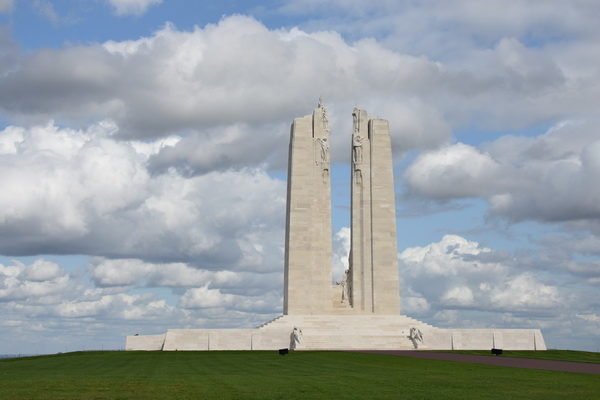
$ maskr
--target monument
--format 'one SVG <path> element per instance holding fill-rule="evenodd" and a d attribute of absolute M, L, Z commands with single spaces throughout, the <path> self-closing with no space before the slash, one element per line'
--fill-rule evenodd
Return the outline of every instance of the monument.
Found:
<path fill-rule="evenodd" d="M 288 164 L 288 181 L 287 194 L 283 314 L 315 314 L 331 312 L 331 268 L 332 250 L 330 181 L 329 132 L 327 112 L 320 100 L 318 106 L 311 115 L 295 119 L 292 123 Z"/>
<path fill-rule="evenodd" d="M 288 168 L 284 278 L 284 294 L 283 315 L 254 329 L 169 329 L 165 334 L 127 336 L 126 350 L 270 350 L 284 348 L 299 350 L 366 349 L 392 350 L 412 349 L 483 349 L 546 350 L 545 342 L 539 329 L 441 329 L 400 314 L 400 302 L 393 166 L 389 121 L 370 117 L 366 111 L 356 108 L 352 112 L 353 124 L 351 143 L 351 245 L 348 268 L 340 284 L 332 285 L 332 253 L 329 127 L 327 110 L 320 98 L 312 114 L 294 119 L 291 127 Z"/>
<path fill-rule="evenodd" d="M 388 122 L 384 120 L 369 118 L 366 111 L 355 108 L 353 112 L 352 154 L 351 161 L 352 174 L 351 191 L 351 249 L 349 263 L 349 305 L 358 312 L 395 315 L 400 313 L 400 306 L 396 236 L 395 196 L 391 142 Z"/>

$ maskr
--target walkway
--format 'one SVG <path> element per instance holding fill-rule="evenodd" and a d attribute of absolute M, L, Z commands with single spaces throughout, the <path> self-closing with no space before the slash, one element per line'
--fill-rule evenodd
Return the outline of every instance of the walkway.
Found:
<path fill-rule="evenodd" d="M 536 369 L 594 374 L 600 374 L 600 364 L 561 361 L 537 359 L 519 358 L 500 356 L 487 356 L 425 351 L 381 351 L 373 350 L 371 351 L 360 351 L 365 353 L 382 354 L 426 359 L 452 361 L 475 363 L 517 368 Z"/>

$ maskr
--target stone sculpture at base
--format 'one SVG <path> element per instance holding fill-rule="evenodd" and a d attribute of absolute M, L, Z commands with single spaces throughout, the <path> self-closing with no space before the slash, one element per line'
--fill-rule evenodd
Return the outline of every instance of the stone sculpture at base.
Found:
<path fill-rule="evenodd" d="M 312 114 L 294 120 L 291 128 L 289 152 L 284 273 L 284 294 L 283 315 L 254 329 L 170 329 L 163 335 L 127 336 L 125 350 L 275 350 L 289 347 L 295 350 L 332 350 L 337 349 L 388 350 L 441 349 L 453 350 L 488 350 L 494 348 L 517 350 L 547 350 L 540 329 L 440 329 L 401 314 L 397 258 L 395 200 L 391 142 L 388 121 L 369 117 L 366 111 L 355 108 L 352 114 L 353 126 L 351 142 L 351 244 L 349 267 L 340 283 L 332 286 L 332 254 L 329 126 L 326 108 L 320 100 Z"/>

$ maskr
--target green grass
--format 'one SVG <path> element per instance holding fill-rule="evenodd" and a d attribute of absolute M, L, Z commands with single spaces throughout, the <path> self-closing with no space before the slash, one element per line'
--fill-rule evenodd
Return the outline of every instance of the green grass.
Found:
<path fill-rule="evenodd" d="M 280 357 L 275 351 L 265 352 L 83 352 L 15 359 L 0 360 L 0 399 L 237 399 L 479 399 L 600 399 L 600 376 L 596 375 L 499 367 L 486 365 L 417 359 L 385 355 L 338 352 L 296 352 Z"/>
<path fill-rule="evenodd" d="M 555 360 L 575 362 L 596 363 L 600 363 L 600 353 L 594 352 L 575 351 L 567 350 L 528 351 L 504 350 L 501 357 L 532 358 L 536 359 Z M 489 350 L 472 350 L 458 351 L 443 351 L 450 353 L 465 354 L 480 355 L 493 356 Z"/>

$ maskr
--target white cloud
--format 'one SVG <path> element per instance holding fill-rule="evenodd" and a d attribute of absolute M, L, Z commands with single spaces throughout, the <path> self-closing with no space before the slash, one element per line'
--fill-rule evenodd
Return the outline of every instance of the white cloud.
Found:
<path fill-rule="evenodd" d="M 558 288 L 541 283 L 529 274 L 521 274 L 507 281 L 503 282 L 504 287 L 496 287 L 492 289 L 491 298 L 492 303 L 507 310 L 518 311 L 534 308 L 546 308 L 559 306 L 562 300 Z"/>
<path fill-rule="evenodd" d="M 333 252 L 332 275 L 333 282 L 339 282 L 343 279 L 344 271 L 348 269 L 349 265 L 350 237 L 350 228 L 346 227 L 343 227 L 334 234 L 333 241 Z"/>
<path fill-rule="evenodd" d="M 440 110 L 415 96 L 440 79 L 440 66 L 426 59 L 394 53 L 372 39 L 349 44 L 334 32 L 307 33 L 297 30 L 270 30 L 256 20 L 241 16 L 224 18 L 217 24 L 185 32 L 168 25 L 148 38 L 36 52 L 19 67 L 0 80 L 1 93 L 13 93 L 10 97 L 0 95 L 0 106 L 6 113 L 29 121 L 63 117 L 69 120 L 84 121 L 103 115 L 116 121 L 120 129 L 118 135 L 125 137 L 154 137 L 172 133 L 193 133 L 188 141 L 158 157 L 157 161 L 189 160 L 191 164 L 206 170 L 207 164 L 238 165 L 242 162 L 265 160 L 287 140 L 288 125 L 293 117 L 305 114 L 313 108 L 319 95 L 323 95 L 331 107 L 334 130 L 348 131 L 352 105 L 362 105 L 390 120 L 397 148 L 403 151 L 410 147 L 431 147 L 447 140 L 450 130 Z M 201 156 L 189 154 L 183 144 L 203 146 L 210 150 Z M 250 151 L 240 155 L 237 146 L 248 147 Z M 367 62 L 372 56 L 381 59 L 379 63 Z M 334 135 L 341 147 L 343 135 Z M 56 97 L 53 87 L 60 91 L 61 97 Z"/>
<path fill-rule="evenodd" d="M 474 301 L 474 297 L 472 291 L 468 287 L 464 286 L 459 286 L 452 288 L 443 295 L 442 300 L 447 304 L 462 306 L 472 306 Z"/>
<path fill-rule="evenodd" d="M 68 289 L 73 287 L 74 283 L 56 263 L 39 260 L 29 266 L 19 263 L 7 266 L 0 264 L 0 300 L 5 302 L 15 300 L 26 300 L 32 303 L 43 303 L 52 300 Z"/>
<path fill-rule="evenodd" d="M 542 328 L 547 343 L 554 348 L 570 348 L 591 349 L 600 331 L 595 311 L 598 303 L 598 290 L 580 284 L 580 280 L 567 279 L 556 271 L 565 270 L 562 265 L 556 270 L 547 266 L 552 263 L 563 264 L 560 260 L 551 260 L 545 250 L 537 251 L 531 256 L 519 252 L 511 253 L 494 250 L 456 235 L 446 235 L 440 241 L 424 246 L 409 248 L 399 254 L 402 301 L 402 313 L 415 316 L 435 326 L 458 328 L 482 328 L 489 327 L 508 328 Z M 577 344 L 567 338 L 576 338 Z"/>
<path fill-rule="evenodd" d="M 502 265 L 495 262 L 487 262 L 483 256 L 493 253 L 491 249 L 483 247 L 477 242 L 470 241 L 458 235 L 445 235 L 442 240 L 422 247 L 414 247 L 405 249 L 400 256 L 400 260 L 405 264 L 404 267 L 409 273 L 417 275 L 423 273 L 434 276 L 449 277 L 464 277 L 468 275 L 477 275 L 482 274 L 486 276 L 490 274 L 497 274 L 502 272 L 504 268 Z"/>
<path fill-rule="evenodd" d="M 262 271 L 276 271 L 281 267 L 285 190 L 284 182 L 270 177 L 261 169 L 244 169 L 208 173 L 187 179 L 173 171 L 152 176 L 147 169 L 147 158 L 166 145 L 162 140 L 148 146 L 129 141 L 116 141 L 113 136 L 118 127 L 106 121 L 83 130 L 64 129 L 51 124 L 29 128 L 6 128 L 2 146 L 4 154 L 0 156 L 0 184 L 4 189 L 0 194 L 0 251 L 7 254 L 78 253 L 124 258 L 135 257 L 158 261 L 193 261 L 199 268 Z"/>
<path fill-rule="evenodd" d="M 457 60 L 437 61 L 432 57 L 410 55 L 372 39 L 349 40 L 332 31 L 303 31 L 297 28 L 270 30 L 256 20 L 241 16 L 234 16 L 186 33 L 169 24 L 151 36 L 139 39 L 35 52 L 0 81 L 0 108 L 16 119 L 40 121 L 50 117 L 86 122 L 101 115 L 114 119 L 120 128 L 118 135 L 126 137 L 156 137 L 174 133 L 190 137 L 156 157 L 153 162 L 155 168 L 168 168 L 170 163 L 191 173 L 202 172 L 214 164 L 223 168 L 267 162 L 286 140 L 285 128 L 293 117 L 307 113 L 321 93 L 330 105 L 333 132 L 350 132 L 349 112 L 356 104 L 390 121 L 397 155 L 413 148 L 431 148 L 447 142 L 453 128 L 514 129 L 564 118 L 590 116 L 598 106 L 597 60 L 591 58 L 583 40 L 537 47 L 511 36 L 500 36 L 484 49 L 475 48 Z M 342 148 L 347 135 L 333 134 L 333 148 Z M 189 148 L 199 145 L 210 150 L 200 155 L 190 152 Z M 347 159 L 347 153 L 333 151 L 336 159 Z M 250 149 L 243 154 L 238 148 Z"/>
<path fill-rule="evenodd" d="M 254 127 L 247 124 L 235 124 L 225 127 L 192 133 L 173 145 L 164 147 L 150 158 L 149 165 L 152 171 L 164 172 L 170 168 L 174 168 L 184 175 L 194 175 L 216 170 L 224 170 L 254 165 L 264 165 L 268 162 L 278 167 L 283 168 L 285 161 L 281 150 L 285 148 L 288 137 L 288 124 L 259 125 L 261 127 Z"/>
<path fill-rule="evenodd" d="M 449 58 L 461 58 L 474 47 L 487 47 L 506 36 L 537 40 L 541 46 L 560 37 L 565 40 L 598 34 L 598 27 L 593 16 L 598 13 L 599 5 L 591 1 L 566 2 L 559 0 L 550 0 L 542 2 L 525 2 L 517 0 L 489 0 L 484 4 L 475 0 L 460 0 L 449 2 L 442 0 L 427 0 L 416 2 L 381 0 L 367 3 L 361 0 L 289 0 L 282 6 L 281 11 L 305 16 L 304 24 L 309 27 L 327 27 L 349 35 L 366 36 L 385 36 L 387 45 L 421 54 L 435 54 Z"/>
<path fill-rule="evenodd" d="M 330 105 L 333 132 L 350 132 L 349 112 L 356 104 L 390 121 L 397 155 L 414 148 L 431 148 L 447 142 L 452 129 L 516 129 L 569 117 L 584 117 L 594 114 L 598 104 L 597 60 L 590 56 L 589 37 L 537 47 L 510 35 L 497 37 L 487 48 L 474 48 L 456 60 L 437 61 L 433 56 L 414 56 L 373 39 L 360 39 L 353 42 L 332 31 L 303 31 L 297 28 L 270 30 L 256 20 L 241 16 L 234 16 L 189 32 L 168 25 L 151 36 L 135 40 L 78 46 L 35 52 L 0 80 L 0 107 L 6 115 L 30 122 L 54 118 L 85 122 L 103 115 L 116 121 L 122 137 L 157 137 L 172 133 L 191 137 L 172 149 L 167 149 L 153 161 L 156 168 L 168 168 L 170 162 L 182 170 L 204 171 L 214 163 L 222 168 L 266 162 L 287 139 L 282 129 L 293 117 L 307 113 L 321 93 Z M 346 135 L 333 135 L 334 148 L 343 147 Z M 199 155 L 189 151 L 196 144 L 211 150 Z M 334 152 L 335 159 L 347 159 L 347 153 Z M 246 147 L 250 150 L 242 154 L 238 149 Z"/>
<path fill-rule="evenodd" d="M 108 3 L 114 8 L 116 15 L 122 16 L 125 15 L 140 15 L 145 13 L 150 6 L 161 4 L 163 0 L 107 0 Z"/>
<path fill-rule="evenodd" d="M 543 282 L 526 272 L 519 271 L 518 266 L 513 265 L 514 260 L 499 255 L 490 249 L 456 235 L 445 235 L 441 241 L 424 246 L 405 249 L 399 256 L 400 268 L 403 285 L 402 292 L 408 291 L 408 297 L 423 298 L 433 311 L 440 311 L 444 309 L 468 309 L 489 312 L 532 312 L 540 310 L 550 310 L 560 305 L 565 299 L 557 287 Z M 421 313 L 428 308 L 424 307 L 416 312 Z"/>
<path fill-rule="evenodd" d="M 204 309 L 219 308 L 231 310 L 239 310 L 247 312 L 273 312 L 279 309 L 282 299 L 281 295 L 275 291 L 266 292 L 256 296 L 243 296 L 224 293 L 219 289 L 211 289 L 207 285 L 199 288 L 188 289 L 180 298 L 180 305 L 187 309 Z"/>
<path fill-rule="evenodd" d="M 190 289 L 182 296 L 181 301 L 182 306 L 188 308 L 206 308 L 223 307 L 228 308 L 234 304 L 235 300 L 235 296 L 228 294 L 221 293 L 220 289 L 209 289 L 208 286 L 198 288 Z"/>
<path fill-rule="evenodd" d="M 135 333 L 160 333 L 172 327 L 205 328 L 226 327 L 252 327 L 269 320 L 282 311 L 281 274 L 277 277 L 228 271 L 197 271 L 182 264 L 146 264 L 139 260 L 115 260 L 97 259 L 87 271 L 79 267 L 69 272 L 54 262 L 40 258 L 27 265 L 14 261 L 9 265 L 0 264 L 0 312 L 3 316 L 0 326 L 0 334 L 12 337 L 10 346 L 30 346 L 28 351 L 33 351 L 40 340 L 47 344 L 46 351 L 64 351 L 66 345 L 70 349 L 89 348 L 90 343 L 105 343 L 111 348 L 122 347 L 123 336 Z M 89 277 L 94 281 L 101 279 L 118 279 L 119 273 L 137 282 L 127 287 L 91 287 Z M 137 290 L 146 286 L 158 287 L 152 294 Z M 135 275 L 144 272 L 150 275 L 143 278 Z M 164 288 L 173 289 L 169 295 Z M 180 291 L 177 287 L 184 287 L 186 291 Z M 185 278 L 194 280 L 186 283 Z M 193 288 L 202 282 L 200 288 Z M 2 352 L 9 348 L 4 345 Z"/>
<path fill-rule="evenodd" d="M 410 189 L 422 195 L 436 198 L 458 196 L 465 197 L 470 195 L 476 196 L 485 191 L 485 184 L 496 182 L 500 171 L 498 164 L 486 154 L 482 154 L 472 146 L 459 143 L 438 150 L 423 154 L 406 170 L 405 176 Z"/>
<path fill-rule="evenodd" d="M 24 129 L 19 127 L 9 126 L 2 131 L 2 135 L 0 135 L 0 155 L 7 154 L 17 154 L 17 145 L 25 139 L 23 135 Z"/>
<path fill-rule="evenodd" d="M 562 221 L 588 219 L 592 220 L 600 217 L 600 191 L 598 186 L 590 183 L 600 180 L 600 147 L 595 120 L 579 122 L 569 122 L 556 125 L 545 134 L 535 137 L 525 137 L 505 136 L 479 149 L 460 143 L 421 155 L 406 171 L 405 176 L 409 190 L 414 194 L 440 200 L 471 197 L 482 197 L 487 199 L 492 213 L 517 221 L 529 219 L 545 221 Z"/>
<path fill-rule="evenodd" d="M 411 315 L 422 315 L 430 312 L 431 306 L 427 300 L 419 294 L 414 292 L 411 288 L 407 288 L 407 291 L 401 293 L 401 300 L 402 314 Z"/>
<path fill-rule="evenodd" d="M 190 287 L 202 287 L 207 285 L 225 290 L 229 293 L 245 293 L 257 290 L 281 290 L 282 270 L 271 273 L 242 272 L 227 270 L 213 271 L 195 268 L 185 263 L 149 263 L 136 259 L 104 259 L 100 258 L 95 260 L 92 266 L 91 275 L 95 284 L 100 287 L 119 287 L 123 286 L 144 287 L 165 287 L 169 288 Z"/>
<path fill-rule="evenodd" d="M 23 273 L 26 280 L 31 281 L 38 282 L 57 279 L 61 277 L 65 274 L 61 267 L 57 264 L 53 262 L 45 261 L 47 260 L 38 259 L 32 264 L 26 267 Z"/>

